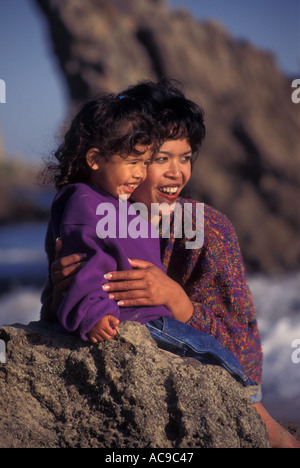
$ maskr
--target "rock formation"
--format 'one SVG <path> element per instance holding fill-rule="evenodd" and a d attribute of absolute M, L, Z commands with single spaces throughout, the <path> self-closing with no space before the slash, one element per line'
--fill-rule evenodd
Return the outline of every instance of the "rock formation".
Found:
<path fill-rule="evenodd" d="M 37 182 L 38 174 L 41 168 L 28 163 L 22 159 L 12 158 L 2 155 L 0 151 L 0 225 L 8 223 L 39 221 L 48 219 L 49 215 L 49 207 L 44 205 L 38 200 L 42 198 L 41 189 Z M 51 189 L 45 186 L 45 191 Z"/>
<path fill-rule="evenodd" d="M 159 350 L 146 328 L 137 323 L 129 322 L 121 324 L 117 338 L 108 342 L 91 345 L 71 336 L 56 333 L 37 321 L 26 326 L 18 325 L 0 328 L 0 339 L 5 341 L 7 353 L 6 364 L 0 364 L 0 448 L 82 448 L 86 447 L 125 448 L 185 448 L 216 447 L 251 448 L 268 447 L 268 440 L 265 427 L 246 396 L 243 388 L 224 370 L 218 367 L 204 366 L 193 359 L 181 358 Z"/>
<path fill-rule="evenodd" d="M 248 270 L 275 273 L 300 268 L 300 211 L 298 205 L 300 194 L 300 105 L 293 104 L 291 82 L 279 69 L 273 56 L 254 47 L 247 42 L 234 39 L 216 22 L 201 23 L 182 10 L 170 10 L 164 0 L 72 0 L 34 0 L 47 17 L 53 47 L 68 88 L 71 102 L 75 105 L 101 91 L 118 91 L 141 79 L 177 78 L 184 82 L 188 96 L 200 103 L 206 112 L 207 136 L 190 185 L 190 194 L 224 212 L 236 227 Z"/>

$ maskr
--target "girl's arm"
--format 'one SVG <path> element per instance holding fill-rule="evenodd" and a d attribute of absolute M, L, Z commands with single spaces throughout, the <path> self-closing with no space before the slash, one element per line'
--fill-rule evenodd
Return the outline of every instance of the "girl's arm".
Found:
<path fill-rule="evenodd" d="M 116 263 L 112 256 L 107 253 L 105 248 L 101 249 L 96 233 L 94 228 L 88 225 L 71 225 L 67 224 L 62 226 L 61 234 L 63 246 L 62 256 L 67 256 L 76 250 L 85 251 L 87 255 L 86 262 L 77 273 L 57 310 L 57 318 L 64 328 L 69 332 L 79 334 L 83 340 L 89 340 L 89 333 L 101 319 L 107 315 L 112 315 L 118 319 L 120 314 L 119 308 L 115 302 L 109 299 L 108 294 L 101 288 L 106 281 L 101 274 L 101 266 L 105 269 L 111 266 L 116 267 Z"/>

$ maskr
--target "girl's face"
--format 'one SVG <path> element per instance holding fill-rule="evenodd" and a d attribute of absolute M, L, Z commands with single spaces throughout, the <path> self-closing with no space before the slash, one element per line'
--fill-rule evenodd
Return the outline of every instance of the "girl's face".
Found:
<path fill-rule="evenodd" d="M 130 198 L 134 190 L 146 179 L 147 173 L 147 168 L 150 164 L 152 153 L 150 149 L 147 149 L 143 155 L 132 154 L 124 158 L 118 155 L 114 155 L 108 160 L 98 160 L 96 164 L 94 157 L 97 150 L 91 149 L 87 155 L 87 161 L 92 170 L 90 179 L 90 183 L 104 190 L 117 199 L 121 196 L 122 197 Z M 144 148 L 136 148 L 142 152 L 146 149 Z"/>
<path fill-rule="evenodd" d="M 148 167 L 146 180 L 134 191 L 133 196 L 134 201 L 144 203 L 150 213 L 151 207 L 151 203 L 167 203 L 170 205 L 174 204 L 180 193 L 191 177 L 191 164 L 192 152 L 190 144 L 186 138 L 175 140 L 166 140 L 154 157 Z"/>

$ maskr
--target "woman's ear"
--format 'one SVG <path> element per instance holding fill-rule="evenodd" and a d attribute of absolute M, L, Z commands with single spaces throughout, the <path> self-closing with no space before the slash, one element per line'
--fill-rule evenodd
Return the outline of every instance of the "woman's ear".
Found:
<path fill-rule="evenodd" d="M 99 154 L 99 150 L 95 148 L 90 148 L 92 149 L 89 149 L 86 155 L 86 159 L 87 163 L 92 170 L 98 170 L 99 168 L 99 159 L 100 155 Z"/>

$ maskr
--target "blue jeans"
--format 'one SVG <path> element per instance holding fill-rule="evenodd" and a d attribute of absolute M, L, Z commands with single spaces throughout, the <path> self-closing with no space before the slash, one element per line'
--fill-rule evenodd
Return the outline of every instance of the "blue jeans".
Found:
<path fill-rule="evenodd" d="M 225 348 L 214 338 L 170 317 L 162 317 L 145 324 L 159 348 L 166 350 L 181 357 L 192 357 L 204 364 L 214 365 L 218 365 L 225 369 L 238 381 L 245 387 L 251 387 L 249 394 L 252 403 L 255 403 L 261 399 L 260 386 L 249 378 L 245 373 L 241 365 L 233 353 Z"/>

